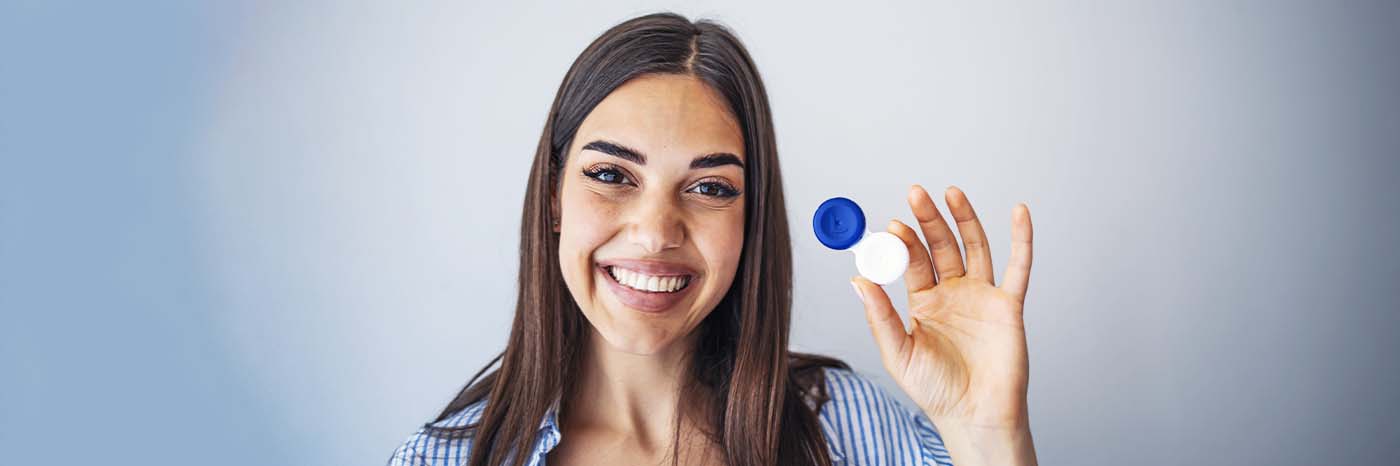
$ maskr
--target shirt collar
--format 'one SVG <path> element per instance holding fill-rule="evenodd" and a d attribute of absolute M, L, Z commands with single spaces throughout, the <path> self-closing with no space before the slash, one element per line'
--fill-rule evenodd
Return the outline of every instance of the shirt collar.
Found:
<path fill-rule="evenodd" d="M 542 430 L 558 431 L 558 412 L 560 403 L 559 399 L 556 398 L 547 409 L 539 427 Z"/>
<path fill-rule="evenodd" d="M 539 431 L 539 438 L 537 448 L 537 452 L 542 453 L 546 453 L 550 451 L 560 442 L 562 435 L 558 425 L 558 413 L 560 402 L 557 397 L 547 410 L 540 424 Z"/>

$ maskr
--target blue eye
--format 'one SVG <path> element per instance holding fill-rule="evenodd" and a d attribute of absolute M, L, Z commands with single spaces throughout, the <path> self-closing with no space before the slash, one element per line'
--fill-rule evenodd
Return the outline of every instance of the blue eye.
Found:
<path fill-rule="evenodd" d="M 698 184 L 689 191 L 705 196 L 719 198 L 731 198 L 736 196 L 740 193 L 733 188 L 723 183 L 717 182 L 703 182 Z"/>
<path fill-rule="evenodd" d="M 585 170 L 584 175 L 603 183 L 612 184 L 621 184 L 626 182 L 626 177 L 619 171 L 610 167 L 603 166 L 601 167 L 593 167 Z"/>

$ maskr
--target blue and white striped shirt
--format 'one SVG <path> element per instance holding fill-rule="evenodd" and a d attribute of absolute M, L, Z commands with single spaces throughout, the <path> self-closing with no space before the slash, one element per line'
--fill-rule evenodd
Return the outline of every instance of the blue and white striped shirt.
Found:
<path fill-rule="evenodd" d="M 921 411 L 908 409 L 867 378 L 848 370 L 826 368 L 825 373 L 826 390 L 830 400 L 819 410 L 819 420 L 833 464 L 846 465 L 951 466 L 951 459 L 936 428 Z M 426 434 L 421 428 L 397 449 L 387 463 L 391 466 L 454 466 L 465 464 L 470 452 L 472 438 L 440 439 Z M 551 407 L 540 425 L 541 432 L 527 462 L 528 466 L 543 466 L 548 453 L 560 442 L 561 434 L 557 424 L 557 411 Z M 431 425 L 441 427 L 461 426 L 477 421 L 484 409 L 484 401 L 468 406 L 456 413 Z"/>

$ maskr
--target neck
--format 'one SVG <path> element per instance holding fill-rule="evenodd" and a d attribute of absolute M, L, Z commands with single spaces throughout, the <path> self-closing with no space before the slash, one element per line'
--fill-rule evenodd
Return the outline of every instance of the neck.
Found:
<path fill-rule="evenodd" d="M 689 382 L 691 357 L 695 341 L 694 333 L 653 354 L 641 355 L 623 352 L 611 347 L 594 329 L 582 358 L 580 378 L 562 416 L 569 426 L 622 434 L 638 440 L 645 445 L 662 446 L 670 444 L 676 426 L 681 390 Z"/>

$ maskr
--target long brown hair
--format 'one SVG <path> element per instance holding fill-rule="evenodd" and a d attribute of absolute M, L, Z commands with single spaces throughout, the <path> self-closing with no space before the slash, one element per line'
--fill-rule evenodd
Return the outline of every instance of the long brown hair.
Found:
<path fill-rule="evenodd" d="M 541 421 L 551 405 L 573 392 L 588 325 L 563 281 L 558 256 L 558 238 L 551 225 L 553 198 L 570 144 L 582 121 L 601 100 L 626 81 L 645 74 L 686 74 L 702 80 L 723 95 L 740 124 L 748 160 L 746 167 L 745 239 L 735 282 L 696 331 L 700 333 L 691 364 L 693 383 L 688 384 L 702 402 L 701 428 L 732 465 L 830 465 L 816 412 L 826 400 L 822 367 L 847 367 L 838 360 L 788 351 L 792 272 L 791 249 L 773 126 L 766 92 L 754 63 L 737 37 L 723 26 L 707 21 L 693 22 L 677 14 L 661 13 L 634 18 L 607 30 L 580 54 L 562 81 L 547 118 L 530 170 L 521 225 L 519 283 L 515 315 L 505 351 L 475 375 L 436 419 L 440 421 L 474 403 L 487 401 L 478 423 L 459 428 L 427 427 L 432 436 L 473 436 L 469 466 L 523 464 L 532 445 Z"/>

